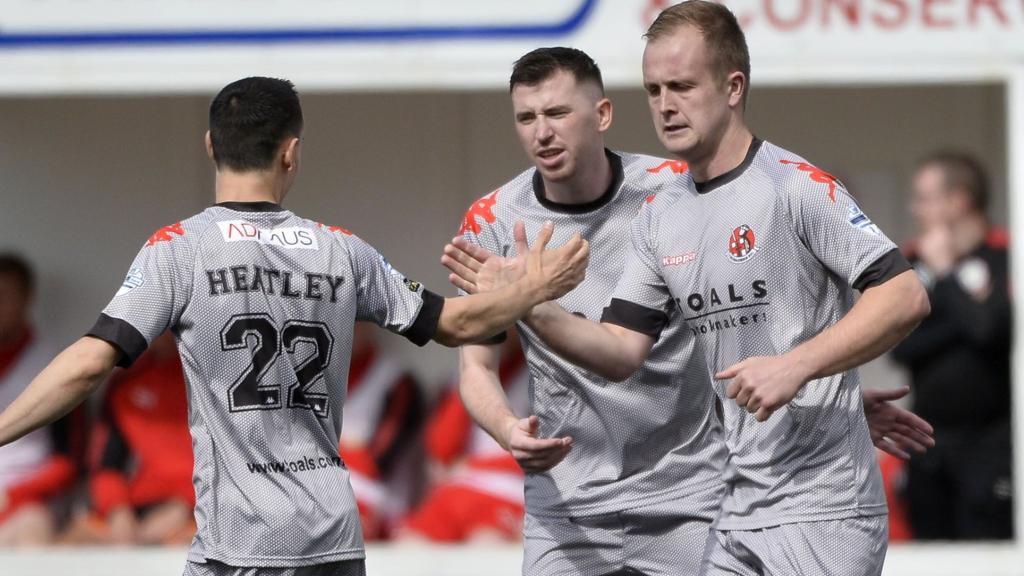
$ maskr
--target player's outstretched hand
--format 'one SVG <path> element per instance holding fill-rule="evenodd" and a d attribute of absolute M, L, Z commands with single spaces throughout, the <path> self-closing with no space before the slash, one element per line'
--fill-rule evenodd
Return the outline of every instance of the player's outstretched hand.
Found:
<path fill-rule="evenodd" d="M 514 235 L 517 247 L 517 255 L 513 257 L 501 257 L 474 243 L 461 236 L 455 238 L 446 246 L 440 262 L 450 271 L 449 280 L 455 286 L 470 294 L 500 289 L 516 281 L 525 274 L 528 249 L 524 224 L 520 221 L 515 224 Z"/>
<path fill-rule="evenodd" d="M 897 406 L 891 402 L 909 394 L 910 388 L 905 386 L 899 388 L 886 390 L 876 389 L 862 389 L 864 411 L 873 443 L 879 449 L 899 458 L 907 460 L 911 458 L 911 452 L 922 454 L 935 445 L 932 426 L 914 413 Z"/>
<path fill-rule="evenodd" d="M 546 222 L 539 233 L 532 249 L 526 237 L 525 226 L 520 220 L 513 228 L 517 255 L 513 257 L 500 257 L 462 237 L 457 237 L 445 246 L 441 261 L 450 271 L 449 280 L 452 284 L 470 294 L 500 289 L 528 275 L 543 288 L 549 301 L 562 296 L 584 279 L 589 253 L 589 244 L 576 233 L 565 245 L 555 249 L 545 250 L 554 230 L 552 222 Z"/>
<path fill-rule="evenodd" d="M 790 402 L 808 378 L 796 365 L 784 356 L 768 356 L 764 357 L 752 357 L 735 364 L 716 374 L 714 379 L 731 381 L 726 389 L 727 396 L 736 401 L 737 405 L 755 415 L 755 419 L 760 422 L 767 420 L 773 412 Z"/>
<path fill-rule="evenodd" d="M 540 473 L 548 470 L 560 462 L 571 451 L 572 437 L 538 439 L 537 434 L 539 420 L 537 416 L 533 415 L 516 421 L 508 430 L 506 444 L 510 452 L 525 473 Z"/>

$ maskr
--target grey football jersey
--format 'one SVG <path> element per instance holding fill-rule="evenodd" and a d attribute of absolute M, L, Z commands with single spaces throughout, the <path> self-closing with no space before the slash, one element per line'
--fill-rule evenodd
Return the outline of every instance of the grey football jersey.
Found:
<path fill-rule="evenodd" d="M 308 221 L 271 203 L 224 203 L 156 232 L 139 252 L 123 284 L 89 334 L 114 343 L 123 353 L 120 365 L 128 365 L 167 327 L 176 335 L 188 390 L 190 429 L 195 457 L 194 474 L 197 532 L 188 558 L 193 561 L 217 560 L 233 566 L 288 567 L 364 557 L 359 518 L 346 467 L 337 455 L 355 320 L 369 320 L 423 345 L 432 337 L 444 301 L 396 272 L 372 247 L 345 230 Z"/>
<path fill-rule="evenodd" d="M 575 440 L 567 458 L 547 472 L 525 476 L 525 508 L 533 516 L 553 516 L 602 514 L 671 500 L 680 514 L 710 520 L 716 515 L 723 488 L 721 475 L 726 453 L 703 355 L 694 351 L 695 337 L 678 322 L 669 326 L 641 369 L 622 383 L 609 382 L 570 363 L 553 353 L 533 331 L 521 323 L 519 330 L 530 373 L 529 399 L 532 412 L 540 418 L 539 434 L 544 437 L 571 436 Z M 549 247 L 560 246 L 577 232 L 590 241 L 590 262 L 584 282 L 557 301 L 566 311 L 597 321 L 622 273 L 629 244 L 630 224 L 642 207 L 669 201 L 661 190 L 673 182 L 690 179 L 683 163 L 633 154 L 608 152 L 614 171 L 614 181 L 602 197 L 585 205 L 554 204 L 544 196 L 542 178 L 532 168 L 473 205 L 464 219 L 461 232 L 471 240 L 499 255 L 515 255 L 514 222 L 524 220 L 529 238 L 536 236 L 545 221 L 552 220 L 556 228 Z"/>
<path fill-rule="evenodd" d="M 656 335 L 670 314 L 683 313 L 686 331 L 699 339 L 713 373 L 749 357 L 783 354 L 837 322 L 853 305 L 852 289 L 879 283 L 909 268 L 892 243 L 869 220 L 838 181 L 792 153 L 755 139 L 743 163 L 732 171 L 682 193 L 674 203 L 644 213 L 634 226 L 633 250 L 604 320 Z M 866 426 L 856 369 L 808 383 L 790 403 L 762 424 L 724 395 L 728 381 L 715 381 L 715 390 L 724 406 L 726 438 L 730 453 L 726 471 L 727 490 L 718 524 L 721 529 L 755 529 L 793 522 L 884 514 L 886 505 L 874 449 Z"/>

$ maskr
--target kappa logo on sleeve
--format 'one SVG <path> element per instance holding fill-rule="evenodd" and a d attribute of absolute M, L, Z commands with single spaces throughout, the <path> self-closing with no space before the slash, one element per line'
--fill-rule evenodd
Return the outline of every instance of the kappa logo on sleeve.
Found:
<path fill-rule="evenodd" d="M 492 208 L 496 205 L 496 198 L 500 188 L 474 203 L 465 214 L 459 230 L 459 235 L 468 233 L 479 234 L 482 230 L 481 224 L 477 221 L 477 217 L 481 218 L 486 224 L 492 224 L 497 220 Z"/>
<path fill-rule="evenodd" d="M 245 220 L 220 221 L 218 224 L 225 242 L 255 242 L 266 245 L 270 245 L 288 249 L 300 249 L 319 250 L 318 241 L 312 229 L 301 227 L 287 227 L 268 229 L 262 229 Z"/>
<path fill-rule="evenodd" d="M 688 170 L 688 166 L 686 162 L 679 160 L 666 160 L 659 165 L 651 168 L 647 168 L 647 172 L 652 173 L 660 173 L 666 168 L 676 174 L 683 174 Z"/>
<path fill-rule="evenodd" d="M 325 229 L 330 232 L 340 233 L 347 236 L 352 236 L 355 234 L 353 232 L 341 226 L 326 225 L 317 221 L 317 226 L 322 229 Z"/>
<path fill-rule="evenodd" d="M 176 222 L 178 223 L 162 227 L 152 234 L 146 243 L 147 247 L 152 246 L 160 242 L 171 242 L 174 238 L 186 235 L 181 222 Z"/>
<path fill-rule="evenodd" d="M 121 296 L 141 286 L 145 283 L 145 277 L 143 271 L 139 268 L 136 267 L 129 270 L 121 286 L 116 293 L 115 296 Z"/>
<path fill-rule="evenodd" d="M 780 162 L 787 165 L 795 165 L 799 171 L 808 172 L 811 180 L 820 183 L 827 184 L 828 188 L 828 197 L 833 203 L 837 202 L 835 193 L 838 180 L 835 176 L 820 169 L 808 163 L 782 159 Z"/>

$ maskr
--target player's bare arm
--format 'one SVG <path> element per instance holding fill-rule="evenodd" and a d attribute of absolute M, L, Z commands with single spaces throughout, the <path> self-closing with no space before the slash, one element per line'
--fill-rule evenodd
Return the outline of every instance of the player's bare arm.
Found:
<path fill-rule="evenodd" d="M 553 227 L 545 226 L 540 232 L 524 263 L 521 277 L 509 284 L 493 291 L 474 294 L 470 297 L 445 299 L 434 340 L 448 346 L 452 346 L 481 341 L 511 326 L 537 304 L 560 297 L 568 292 L 584 279 L 589 253 L 589 244 L 576 234 L 566 244 L 558 248 L 544 250 L 553 233 Z"/>
<path fill-rule="evenodd" d="M 552 438 L 537 438 L 538 417 L 534 415 L 522 418 L 512 412 L 499 377 L 500 357 L 500 346 L 488 345 L 465 345 L 460 350 L 460 379 L 459 388 L 462 401 L 473 420 L 492 436 L 502 447 L 510 453 L 525 472 L 534 473 L 546 471 L 558 463 L 569 453 L 572 437 Z"/>
<path fill-rule="evenodd" d="M 731 380 L 726 394 L 758 419 L 763 422 L 776 410 L 790 401 L 804 385 L 814 379 L 836 374 L 862 365 L 888 350 L 908 334 L 931 311 L 926 292 L 913 271 L 906 271 L 883 283 L 866 289 L 851 310 L 838 322 L 813 338 L 782 355 L 748 358 L 717 373 L 714 378 Z"/>
<path fill-rule="evenodd" d="M 113 369 L 118 357 L 118 350 L 107 342 L 91 337 L 83 337 L 61 352 L 0 415 L 0 446 L 8 444 L 30 432 L 51 423 L 69 412 L 83 401 L 103 382 Z"/>
<path fill-rule="evenodd" d="M 644 363 L 655 341 L 653 337 L 612 324 L 595 322 L 569 313 L 555 302 L 546 302 L 532 308 L 523 319 L 559 356 L 607 379 L 621 381 L 627 378 Z M 518 254 L 530 254 L 529 258 L 505 258 L 495 255 L 463 238 L 456 238 L 446 247 L 442 262 L 451 271 L 450 280 L 458 287 L 471 294 L 488 293 L 485 291 L 500 289 L 504 283 L 514 280 L 518 271 L 528 267 L 535 251 L 527 246 L 524 229 L 518 222 L 514 230 Z"/>

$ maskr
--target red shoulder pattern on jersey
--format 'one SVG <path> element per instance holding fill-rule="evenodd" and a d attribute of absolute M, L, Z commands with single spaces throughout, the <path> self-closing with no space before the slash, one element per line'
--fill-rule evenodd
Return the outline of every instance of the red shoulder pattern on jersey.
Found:
<path fill-rule="evenodd" d="M 682 174 L 688 170 L 688 166 L 685 161 L 677 160 L 666 160 L 658 166 L 646 169 L 650 173 L 659 173 L 666 168 L 669 168 L 673 173 Z"/>
<path fill-rule="evenodd" d="M 486 223 L 491 224 L 495 222 L 496 218 L 493 209 L 496 203 L 496 198 L 501 188 L 482 198 L 474 203 L 465 214 L 459 230 L 459 234 L 464 234 L 468 231 L 478 235 L 482 230 L 480 223 L 475 219 L 478 217 L 482 218 Z"/>
<path fill-rule="evenodd" d="M 159 242 L 170 242 L 176 237 L 171 234 L 175 234 L 178 236 L 185 236 L 185 231 L 181 222 L 177 222 L 177 223 L 163 227 L 154 232 L 149 238 L 145 246 L 152 246 Z"/>
<path fill-rule="evenodd" d="M 322 229 L 326 229 L 330 232 L 339 232 L 347 236 L 352 236 L 355 234 L 348 229 L 338 226 L 326 225 L 317 221 L 317 226 Z"/>
<path fill-rule="evenodd" d="M 648 204 L 652 203 L 656 198 L 657 194 L 657 192 L 646 197 L 645 202 Z"/>
<path fill-rule="evenodd" d="M 835 204 L 836 198 L 835 194 L 837 178 L 834 176 L 808 163 L 786 160 L 784 159 L 779 161 L 784 164 L 797 166 L 798 170 L 808 172 L 812 181 L 827 184 L 829 192 L 828 195 L 830 200 Z"/>

